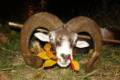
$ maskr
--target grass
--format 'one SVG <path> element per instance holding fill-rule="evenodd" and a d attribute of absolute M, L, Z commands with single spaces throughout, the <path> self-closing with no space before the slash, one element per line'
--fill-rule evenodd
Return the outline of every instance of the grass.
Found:
<path fill-rule="evenodd" d="M 76 72 L 72 71 L 70 67 L 66 68 L 61 68 L 57 66 L 52 67 L 54 68 L 46 69 L 41 69 L 43 68 L 36 69 L 29 66 L 25 64 L 21 55 L 20 52 L 19 42 L 20 38 L 20 33 L 15 31 L 12 31 L 11 29 L 9 36 L 9 41 L 5 44 L 0 44 L 0 75 L 2 75 L 2 73 L 9 75 L 5 77 L 8 77 L 12 80 L 119 80 L 120 78 L 120 46 L 103 46 L 102 53 L 100 58 L 101 62 L 98 64 L 97 65 L 97 69 L 93 70 L 92 72 L 88 73 L 85 72 L 83 67 L 81 67 L 79 72 Z M 83 57 L 75 57 L 76 60 L 78 60 Z M 84 56 L 84 54 L 79 54 L 76 56 Z"/>

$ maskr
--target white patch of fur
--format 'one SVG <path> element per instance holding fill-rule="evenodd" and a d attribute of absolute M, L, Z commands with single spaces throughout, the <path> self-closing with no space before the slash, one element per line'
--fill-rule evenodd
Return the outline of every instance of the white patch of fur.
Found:
<path fill-rule="evenodd" d="M 40 40 L 45 42 L 49 42 L 50 41 L 49 36 L 49 35 L 43 33 L 37 32 L 39 33 L 35 33 L 34 36 Z"/>
<path fill-rule="evenodd" d="M 85 41 L 79 41 L 81 40 L 77 41 L 76 46 L 76 47 L 81 48 L 89 47 L 89 43 Z"/>
<path fill-rule="evenodd" d="M 55 31 L 53 31 L 49 33 L 51 35 L 49 37 L 51 42 L 54 43 L 55 43 L 56 34 Z"/>
<path fill-rule="evenodd" d="M 72 53 L 72 49 L 70 47 L 70 43 L 66 37 L 63 37 L 63 41 L 61 42 L 61 46 L 57 46 L 56 49 L 57 56 L 59 59 L 57 62 L 58 65 L 62 67 L 66 67 L 70 64 L 70 60 L 69 59 L 66 61 L 62 58 L 61 54 L 70 55 L 70 58 L 73 59 Z"/>

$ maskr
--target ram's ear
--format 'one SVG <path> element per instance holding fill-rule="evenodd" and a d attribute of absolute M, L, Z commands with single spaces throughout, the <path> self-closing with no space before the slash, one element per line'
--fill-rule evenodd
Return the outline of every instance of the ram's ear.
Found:
<path fill-rule="evenodd" d="M 85 41 L 78 40 L 76 43 L 76 47 L 80 48 L 84 48 L 89 47 L 89 43 Z"/>
<path fill-rule="evenodd" d="M 45 42 L 49 42 L 50 41 L 49 36 L 48 34 L 40 33 L 42 32 L 38 32 L 33 35 L 40 40 Z"/>

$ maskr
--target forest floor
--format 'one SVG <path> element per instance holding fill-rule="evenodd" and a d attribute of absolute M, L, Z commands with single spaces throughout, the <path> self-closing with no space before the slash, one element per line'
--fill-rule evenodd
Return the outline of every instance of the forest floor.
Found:
<path fill-rule="evenodd" d="M 19 32 L 12 30 L 9 30 L 5 31 L 1 31 L 2 34 L 3 32 L 6 36 L 6 38 L 3 38 L 3 43 L 1 41 L 0 46 L 0 80 L 120 80 L 120 46 L 108 46 L 104 45 L 101 52 L 100 61 L 97 65 L 97 68 L 92 71 L 93 72 L 87 73 L 85 72 L 83 67 L 85 66 L 79 65 L 81 66 L 79 72 L 75 72 L 69 67 L 65 68 L 61 68 L 57 66 L 57 65 L 52 68 L 48 69 L 41 69 L 43 68 L 36 69 L 29 66 L 25 64 L 25 63 L 21 55 L 20 50 L 20 45 L 19 47 L 20 39 L 20 32 L 18 31 Z M 80 56 L 79 53 L 78 56 Z M 6 39 L 6 42 L 4 42 L 5 41 Z"/>

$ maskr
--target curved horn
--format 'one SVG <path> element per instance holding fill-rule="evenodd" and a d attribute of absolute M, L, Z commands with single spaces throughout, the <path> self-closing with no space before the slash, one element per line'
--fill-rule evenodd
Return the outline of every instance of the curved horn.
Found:
<path fill-rule="evenodd" d="M 26 63 L 31 66 L 35 67 L 39 67 L 41 64 L 38 63 L 40 62 L 39 59 L 37 57 L 32 55 L 29 48 L 29 41 L 32 34 L 35 30 L 36 29 L 40 27 L 47 28 L 45 29 L 51 30 L 56 29 L 58 27 L 63 25 L 63 24 L 57 16 L 56 18 L 56 16 L 46 12 L 40 12 L 42 13 L 38 13 L 30 17 L 25 23 L 21 31 L 21 38 L 20 42 L 21 40 L 20 44 L 22 53 L 22 55 Z"/>
<path fill-rule="evenodd" d="M 86 17 L 81 16 L 79 17 L 73 18 L 73 19 L 69 21 L 66 25 L 68 28 L 69 29 L 72 31 L 79 33 L 80 32 L 86 32 L 92 37 L 94 44 L 94 51 L 88 63 L 87 68 L 88 68 L 92 67 L 94 63 L 100 54 L 102 43 L 102 38 L 99 26 L 96 24 L 96 22 Z"/>

